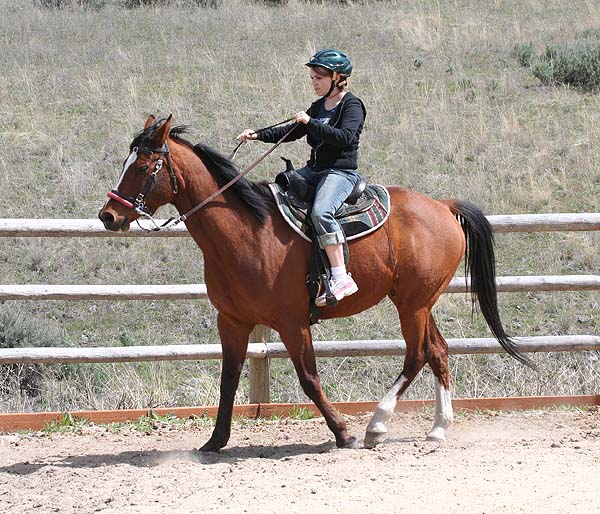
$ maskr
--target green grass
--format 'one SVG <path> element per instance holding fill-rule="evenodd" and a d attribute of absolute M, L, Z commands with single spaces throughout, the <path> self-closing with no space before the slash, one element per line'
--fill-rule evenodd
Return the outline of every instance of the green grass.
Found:
<path fill-rule="evenodd" d="M 42 432 L 47 434 L 64 433 L 75 433 L 81 431 L 82 428 L 89 427 L 90 423 L 85 419 L 74 416 L 66 411 L 58 420 L 54 420 L 46 424 L 42 431 Z"/>
<path fill-rule="evenodd" d="M 235 145 L 233 138 L 242 128 L 266 126 L 308 106 L 313 97 L 303 64 L 314 49 L 335 44 L 347 51 L 356 67 L 350 86 L 367 104 L 368 116 L 361 147 L 361 168 L 371 181 L 407 186 L 438 198 L 460 197 L 478 204 L 489 214 L 600 211 L 600 106 L 597 95 L 562 86 L 545 86 L 514 59 L 514 44 L 529 42 L 537 55 L 548 45 L 577 40 L 578 34 L 600 27 L 600 9 L 591 2 L 531 1 L 485 2 L 470 0 L 356 2 L 349 5 L 292 0 L 280 7 L 238 0 L 203 9 L 185 1 L 162 7 L 122 9 L 112 3 L 99 10 L 76 8 L 56 10 L 35 9 L 30 2 L 0 0 L 0 143 L 0 186 L 3 196 L 0 218 L 94 218 L 116 181 L 130 141 L 149 114 L 174 114 L 176 123 L 189 124 L 195 131 L 191 139 L 230 153 Z M 185 239 L 0 239 L 0 283 L 203 283 L 203 260 L 193 241 Z M 0 397 L 0 410 L 71 410 L 89 408 L 142 407 L 217 403 L 219 362 L 167 363 L 82 365 L 61 382 L 48 378 L 41 397 L 32 398 L 17 391 Z M 215 311 L 207 302 L 5 302 L 0 309 L 51 329 L 62 345 L 83 346 L 218 342 Z M 537 376 L 504 356 L 452 357 L 451 362 L 456 395 L 596 393 L 600 384 L 597 353 L 533 356 L 543 371 Z M 597 233 L 498 234 L 497 258 L 499 275 L 597 274 L 600 267 Z M 598 292 L 500 294 L 501 313 L 508 331 L 516 335 L 600 334 Z M 378 399 L 401 371 L 401 358 L 322 359 L 319 364 L 324 386 L 333 401 Z M 313 332 L 316 340 L 401 338 L 394 308 L 386 301 L 379 306 L 353 318 L 320 324 Z M 445 295 L 433 312 L 445 337 L 488 336 L 483 320 L 470 318 L 471 307 L 464 295 Z M 272 400 L 301 402 L 306 400 L 289 362 L 277 360 L 272 364 Z M 308 153 L 303 142 L 285 146 L 250 175 L 255 179 L 272 178 L 280 167 L 278 154 L 302 163 Z M 424 371 L 409 390 L 407 397 L 432 397 L 431 373 Z M 267 147 L 257 144 L 245 145 L 238 158 L 241 165 L 249 164 Z M 244 371 L 236 402 L 247 401 L 249 375 Z M 336 23 L 306 23 L 334 19 Z"/>
<path fill-rule="evenodd" d="M 112 423 L 108 425 L 108 429 L 116 431 L 121 430 L 132 430 L 145 433 L 150 433 L 161 428 L 180 429 L 198 427 L 213 426 L 213 420 L 205 415 L 199 416 L 193 416 L 189 418 L 180 418 L 172 414 L 160 415 L 151 409 L 148 414 L 139 418 L 135 422 L 119 423 Z"/>
<path fill-rule="evenodd" d="M 172 429 L 186 429 L 210 426 L 214 425 L 214 420 L 204 415 L 185 418 L 180 418 L 172 414 L 161 415 L 157 414 L 154 410 L 150 409 L 146 415 L 140 416 L 137 420 L 128 422 L 114 422 L 106 425 L 107 429 L 113 432 L 129 431 L 133 431 L 145 433 L 151 433 L 157 430 L 165 428 Z M 48 434 L 81 433 L 83 429 L 92 427 L 95 425 L 87 420 L 73 415 L 66 411 L 58 420 L 54 420 L 46 424 L 41 432 Z"/>
<path fill-rule="evenodd" d="M 309 409 L 295 405 L 292 412 L 289 417 L 293 419 L 302 420 L 307 420 L 315 418 L 315 415 L 313 411 Z"/>

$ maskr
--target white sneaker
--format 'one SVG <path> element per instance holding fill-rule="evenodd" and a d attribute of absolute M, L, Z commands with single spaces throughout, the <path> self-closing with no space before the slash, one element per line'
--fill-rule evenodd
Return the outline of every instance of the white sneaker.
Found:
<path fill-rule="evenodd" d="M 352 278 L 350 274 L 347 274 L 342 280 L 338 281 L 332 281 L 331 284 L 332 292 L 337 300 L 339 301 L 348 296 L 352 295 L 358 291 L 358 286 Z M 324 291 L 321 295 L 316 298 L 315 303 L 316 307 L 321 307 L 326 306 L 326 295 Z"/>

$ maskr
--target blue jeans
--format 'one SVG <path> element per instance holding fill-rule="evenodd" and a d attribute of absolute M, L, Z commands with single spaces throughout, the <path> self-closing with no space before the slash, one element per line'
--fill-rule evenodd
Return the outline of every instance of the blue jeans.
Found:
<path fill-rule="evenodd" d="M 358 173 L 354 170 L 330 169 L 315 171 L 308 167 L 295 170 L 315 186 L 315 198 L 311 213 L 311 218 L 317 234 L 317 240 L 321 248 L 331 245 L 340 244 L 345 241 L 345 236 L 339 224 L 335 219 L 334 215 L 351 193 L 358 180 Z"/>

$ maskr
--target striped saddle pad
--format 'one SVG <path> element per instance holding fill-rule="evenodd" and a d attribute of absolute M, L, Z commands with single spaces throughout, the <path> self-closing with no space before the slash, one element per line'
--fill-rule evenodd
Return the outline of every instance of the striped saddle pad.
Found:
<path fill-rule="evenodd" d="M 390 211 L 390 198 L 389 193 L 385 187 L 380 185 L 368 185 L 355 205 L 343 204 L 335 216 L 346 236 L 347 240 L 356 239 L 377 230 L 388 218 Z M 293 230 L 305 239 L 311 241 L 307 234 L 308 228 L 304 221 L 307 215 L 306 209 L 301 206 L 293 205 L 281 187 L 275 183 L 270 183 L 269 186 L 279 210 L 283 217 Z"/>

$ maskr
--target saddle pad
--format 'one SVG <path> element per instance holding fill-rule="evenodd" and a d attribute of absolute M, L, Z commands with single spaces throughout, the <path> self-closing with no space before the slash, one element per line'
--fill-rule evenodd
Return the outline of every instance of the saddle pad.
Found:
<path fill-rule="evenodd" d="M 363 195 L 373 199 L 373 204 L 368 210 L 336 218 L 345 234 L 347 240 L 352 240 L 366 235 L 378 229 L 388 218 L 390 211 L 390 194 L 384 186 L 374 184 L 367 186 Z M 282 188 L 277 183 L 269 183 L 269 187 L 281 214 L 290 227 L 307 241 L 312 241 L 307 235 L 307 228 L 303 221 L 305 213 L 290 205 L 289 201 Z"/>

